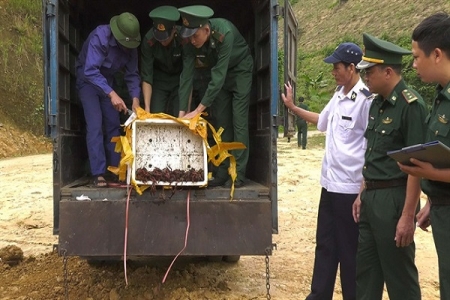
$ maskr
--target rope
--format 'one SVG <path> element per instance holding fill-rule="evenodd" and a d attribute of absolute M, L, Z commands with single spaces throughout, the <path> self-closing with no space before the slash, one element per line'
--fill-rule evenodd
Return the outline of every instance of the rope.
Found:
<path fill-rule="evenodd" d="M 125 217 L 125 221 L 124 242 L 124 252 L 123 256 L 124 264 L 124 274 L 126 286 L 128 286 L 127 273 L 127 246 L 128 226 L 129 206 L 130 199 L 131 195 L 132 187 L 130 184 L 130 180 L 131 172 L 129 171 L 127 175 L 127 195 Z M 128 163 L 128 169 L 131 169 L 130 165 Z"/>
<path fill-rule="evenodd" d="M 187 200 L 187 206 L 186 210 L 187 220 L 187 225 L 186 229 L 185 236 L 184 246 L 174 258 L 171 263 L 166 272 L 162 281 L 162 283 L 165 283 L 165 281 L 171 268 L 178 257 L 185 249 L 187 246 L 188 235 L 189 231 L 190 223 L 190 212 L 189 208 L 190 200 L 190 190 L 188 191 Z"/>

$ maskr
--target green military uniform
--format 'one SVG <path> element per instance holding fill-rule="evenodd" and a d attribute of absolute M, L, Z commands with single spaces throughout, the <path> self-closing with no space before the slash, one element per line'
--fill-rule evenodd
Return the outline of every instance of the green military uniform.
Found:
<path fill-rule="evenodd" d="M 150 107 L 150 113 L 157 113 L 164 112 L 178 117 L 179 106 L 178 101 L 179 77 L 182 70 L 182 48 L 184 43 L 183 39 L 179 36 L 180 26 L 175 26 L 175 23 L 179 18 L 179 12 L 174 6 L 161 6 L 151 11 L 149 15 L 154 21 L 153 27 L 148 31 L 141 46 L 141 77 L 143 81 L 151 85 L 152 89 Z M 176 30 L 175 36 L 168 46 L 163 46 L 160 42 L 170 38 L 174 25 Z"/>
<path fill-rule="evenodd" d="M 196 65 L 194 73 L 193 86 L 193 93 L 197 95 L 193 96 L 192 102 L 190 108 L 194 108 L 200 104 L 202 99 L 205 94 L 208 87 L 208 85 L 211 80 L 211 69 L 207 68 L 197 67 Z"/>
<path fill-rule="evenodd" d="M 186 37 L 192 36 L 199 28 L 208 24 L 210 28 L 210 36 L 203 46 L 198 49 L 189 43 L 183 49 L 183 69 L 180 79 L 180 88 L 179 92 L 180 102 L 180 111 L 187 111 L 189 95 L 193 85 L 193 76 L 195 68 L 211 69 L 210 75 L 211 79 L 203 96 L 200 103 L 209 108 L 214 120 L 215 128 L 223 127 L 222 141 L 227 142 L 235 141 L 243 143 L 247 148 L 243 150 L 233 150 L 232 153 L 236 160 L 237 170 L 236 186 L 243 184 L 249 155 L 249 142 L 248 119 L 249 104 L 252 81 L 253 60 L 248 46 L 245 40 L 234 25 L 227 20 L 219 18 L 208 19 L 213 15 L 212 9 L 199 5 L 179 8 L 183 23 L 181 36 Z M 215 175 L 216 180 L 224 183 L 229 177 L 226 164 L 222 164 Z"/>
<path fill-rule="evenodd" d="M 297 116 L 296 121 L 298 132 L 297 136 L 298 140 L 298 147 L 302 147 L 302 149 L 306 149 L 307 141 L 307 130 L 308 132 L 307 122 L 302 118 Z M 299 107 L 305 110 L 309 111 L 309 107 L 304 103 L 303 102 L 299 102 Z"/>
<path fill-rule="evenodd" d="M 367 142 L 363 172 L 365 183 L 365 188 L 361 195 L 361 206 L 359 226 L 360 233 L 357 256 L 357 299 L 382 299 L 383 283 L 386 283 L 390 299 L 394 300 L 407 299 L 412 300 L 421 298 L 420 288 L 418 282 L 418 272 L 414 262 L 415 254 L 415 244 L 413 243 L 406 247 L 396 247 L 395 237 L 397 225 L 402 213 L 406 195 L 406 185 L 407 175 L 400 170 L 396 162 L 385 153 L 390 150 L 394 150 L 419 143 L 423 143 L 425 134 L 424 122 L 426 115 L 426 107 L 421 97 L 418 93 L 407 86 L 405 82 L 401 79 L 386 99 L 379 95 L 374 98 L 369 113 L 369 121 L 365 135 Z M 396 65 L 401 64 L 402 56 L 412 52 L 364 33 L 364 44 L 366 51 L 363 59 L 357 67 L 361 69 L 368 68 L 378 64 Z"/>
<path fill-rule="evenodd" d="M 450 229 L 450 183 L 426 179 L 422 179 L 421 185 L 423 191 L 429 198 L 431 203 L 430 218 L 433 236 L 438 257 L 441 299 L 450 299 L 450 257 L 447 252 L 450 248 L 450 241 L 449 237 Z M 431 111 L 426 120 L 428 128 L 426 136 L 426 142 L 431 141 L 438 140 L 450 147 L 450 82 L 445 87 L 437 86 L 437 94 L 434 100 Z"/>

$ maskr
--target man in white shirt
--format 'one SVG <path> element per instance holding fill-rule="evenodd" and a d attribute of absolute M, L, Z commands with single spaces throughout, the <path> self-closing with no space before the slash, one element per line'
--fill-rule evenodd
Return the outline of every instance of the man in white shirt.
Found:
<path fill-rule="evenodd" d="M 317 223 L 315 260 L 310 293 L 306 300 L 323 300 L 332 299 L 337 271 L 339 265 L 343 300 L 356 299 L 356 256 L 358 241 L 358 224 L 354 222 L 352 215 L 352 204 L 359 195 L 363 180 L 362 173 L 366 143 L 364 136 L 368 121 L 368 112 L 371 104 L 372 96 L 361 79 L 359 71 L 356 67 L 362 57 L 362 50 L 354 43 L 341 43 L 332 54 L 323 60 L 327 63 L 333 64 L 332 74 L 338 86 L 332 98 L 320 114 L 302 109 L 294 104 L 292 96 L 292 87 L 289 83 L 285 84 L 287 94 L 281 94 L 284 103 L 293 113 L 311 123 L 317 124 L 318 131 L 326 132 L 326 142 L 320 182 L 322 187 Z"/>

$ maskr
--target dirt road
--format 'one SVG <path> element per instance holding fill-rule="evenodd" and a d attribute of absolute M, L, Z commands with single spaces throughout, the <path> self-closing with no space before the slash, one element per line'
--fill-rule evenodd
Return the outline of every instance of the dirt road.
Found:
<path fill-rule="evenodd" d="M 125 285 L 123 264 L 102 265 L 94 267 L 77 258 L 69 258 L 66 265 L 67 275 L 65 279 L 62 258 L 52 253 L 52 245 L 58 241 L 52 234 L 52 173 L 51 154 L 0 160 L 0 248 L 9 245 L 16 245 L 22 249 L 27 259 L 14 268 L 0 263 L 0 299 L 64 299 L 67 290 L 69 299 L 266 299 L 266 266 L 264 257 L 244 257 L 236 264 L 218 263 L 189 260 L 178 260 L 170 272 L 166 283 L 160 284 L 170 261 L 155 262 L 145 265 L 129 263 L 127 271 L 128 286 Z M 279 190 L 279 234 L 273 236 L 277 247 L 270 259 L 270 292 L 272 299 L 302 299 L 308 294 L 314 257 L 316 216 L 320 190 L 319 179 L 323 148 L 300 150 L 295 140 L 287 144 L 286 139 L 279 139 Z M 418 230 L 416 234 L 417 256 L 423 299 L 430 300 L 439 299 L 438 288 L 437 261 L 431 233 Z M 334 299 L 342 299 L 338 279 Z"/>

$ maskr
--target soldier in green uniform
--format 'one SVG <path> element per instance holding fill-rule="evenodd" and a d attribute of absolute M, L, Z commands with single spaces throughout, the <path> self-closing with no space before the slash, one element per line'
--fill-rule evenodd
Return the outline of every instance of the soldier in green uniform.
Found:
<path fill-rule="evenodd" d="M 208 107 L 213 115 L 215 128 L 223 127 L 222 141 L 227 142 L 235 141 L 243 143 L 247 148 L 243 150 L 233 150 L 232 153 L 236 160 L 237 177 L 235 183 L 235 187 L 242 187 L 245 182 L 245 176 L 249 153 L 249 142 L 248 117 L 250 94 L 252 83 L 253 60 L 247 43 L 238 30 L 230 21 L 220 18 L 211 18 L 214 12 L 211 8 L 201 5 L 179 8 L 183 24 L 181 34 L 182 38 L 189 38 L 190 42 L 183 49 L 183 69 L 180 79 L 180 110 L 179 117 L 191 118 L 202 112 Z M 209 68 L 211 78 L 205 93 L 200 102 L 192 111 L 188 113 L 188 102 L 193 84 L 193 76 L 195 67 Z M 218 169 L 213 180 L 208 183 L 209 187 L 223 185 L 227 187 L 231 186 L 231 180 L 227 170 L 230 161 L 226 160 Z"/>
<path fill-rule="evenodd" d="M 437 83 L 436 92 L 431 111 L 425 120 L 428 128 L 426 135 L 426 142 L 438 140 L 450 147 L 450 15 L 442 12 L 430 16 L 422 21 L 414 30 L 412 36 L 412 51 L 414 58 L 413 66 L 422 80 L 428 83 Z M 400 165 L 401 169 L 406 173 L 422 178 L 421 185 L 423 192 L 429 197 L 426 204 L 417 215 L 418 226 L 425 230 L 431 224 L 434 241 L 438 256 L 440 292 L 440 299 L 450 299 L 450 257 L 449 253 L 450 241 L 450 168 L 436 168 L 427 162 L 411 159 L 413 166 Z"/>
<path fill-rule="evenodd" d="M 183 40 L 179 35 L 180 26 L 175 25 L 179 19 L 180 15 L 176 7 L 170 6 L 161 6 L 152 10 L 149 15 L 153 22 L 153 26 L 147 33 L 141 46 L 141 66 L 142 90 L 145 106 L 145 111 L 153 113 L 158 113 L 162 112 L 177 116 L 179 109 L 178 99 L 179 79 L 182 68 L 182 54 Z"/>
<path fill-rule="evenodd" d="M 306 149 L 307 141 L 307 133 L 308 129 L 306 120 L 305 120 L 299 116 L 296 117 L 296 121 L 298 132 L 297 136 L 298 138 L 298 148 L 302 147 L 302 149 Z M 299 101 L 299 105 L 298 106 L 303 109 L 309 111 L 309 107 L 304 102 L 304 97 L 300 96 L 298 100 Z"/>
<path fill-rule="evenodd" d="M 400 149 L 414 144 L 423 143 L 425 135 L 425 126 L 426 108 L 421 96 L 407 85 L 401 76 L 402 56 L 412 52 L 396 45 L 364 33 L 363 38 L 365 53 L 357 68 L 365 70 L 365 81 L 371 92 L 378 94 L 374 99 L 370 108 L 368 126 L 365 133 L 367 145 L 363 170 L 364 185 L 360 198 L 356 200 L 353 206 L 354 221 L 359 222 L 359 239 L 357 255 L 357 299 L 368 299 L 381 300 L 385 282 L 390 300 L 409 300 L 422 299 L 418 279 L 418 272 L 414 262 L 415 254 L 414 234 L 415 230 L 415 215 L 418 210 L 420 191 L 420 178 L 403 173 L 394 159 L 386 155 L 387 151 Z"/>

